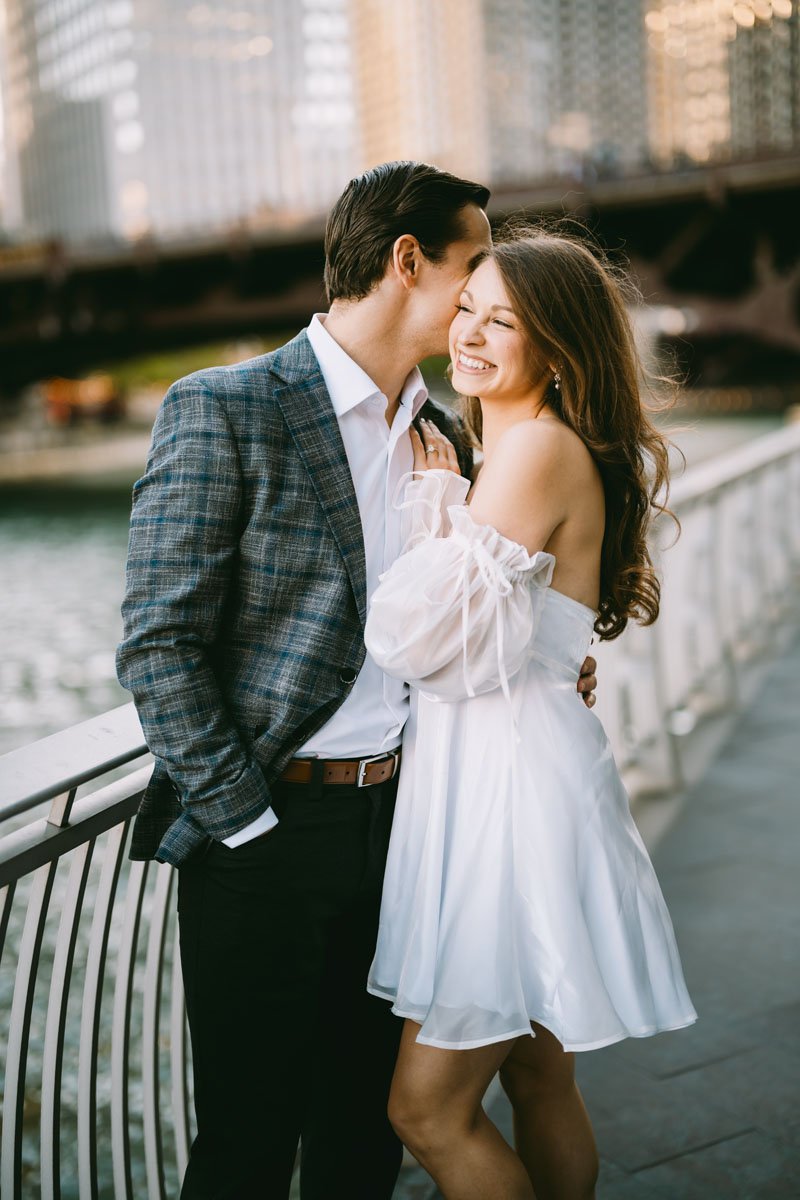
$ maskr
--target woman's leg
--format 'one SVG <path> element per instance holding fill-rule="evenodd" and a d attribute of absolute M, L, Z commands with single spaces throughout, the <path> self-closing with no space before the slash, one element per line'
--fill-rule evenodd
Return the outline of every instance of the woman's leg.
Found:
<path fill-rule="evenodd" d="M 538 1200 L 593 1200 L 598 1171 L 597 1150 L 590 1121 L 574 1078 L 574 1053 L 566 1053 L 555 1036 L 539 1024 L 532 1022 L 535 1038 L 519 1038 L 500 1069 L 501 1082 L 514 1110 L 515 1145 L 519 1156 L 526 1168 Z"/>
<path fill-rule="evenodd" d="M 471 1050 L 446 1050 L 415 1043 L 420 1025 L 406 1019 L 389 1102 L 389 1116 L 396 1133 L 434 1179 L 446 1200 L 534 1200 L 533 1188 L 523 1164 L 485 1114 L 480 1103 L 487 1088 L 509 1051 L 510 1042 L 502 1042 Z"/>

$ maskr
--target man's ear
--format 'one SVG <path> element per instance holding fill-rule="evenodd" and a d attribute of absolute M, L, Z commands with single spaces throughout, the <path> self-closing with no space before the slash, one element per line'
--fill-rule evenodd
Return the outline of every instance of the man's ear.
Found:
<path fill-rule="evenodd" d="M 392 268 L 397 279 L 405 289 L 413 288 L 417 278 L 421 253 L 417 239 L 411 235 L 403 235 L 394 242 L 392 257 Z"/>

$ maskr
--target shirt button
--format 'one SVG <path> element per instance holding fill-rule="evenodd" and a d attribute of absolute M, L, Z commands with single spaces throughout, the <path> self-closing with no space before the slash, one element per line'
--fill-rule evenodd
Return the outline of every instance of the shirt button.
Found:
<path fill-rule="evenodd" d="M 349 685 L 350 684 L 354 683 L 357 677 L 357 671 L 352 668 L 346 667 L 341 670 L 339 676 L 341 682 Z"/>

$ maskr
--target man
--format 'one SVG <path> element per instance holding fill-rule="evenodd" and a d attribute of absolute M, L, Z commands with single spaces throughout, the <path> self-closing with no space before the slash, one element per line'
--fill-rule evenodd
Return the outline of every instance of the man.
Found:
<path fill-rule="evenodd" d="M 428 402 L 417 361 L 446 349 L 448 327 L 464 281 L 490 247 L 486 189 L 422 163 L 392 163 L 352 180 L 331 213 L 326 232 L 326 286 L 332 307 L 284 347 L 243 364 L 199 372 L 172 385 L 157 419 L 147 470 L 135 489 L 118 677 L 132 691 L 156 765 L 135 824 L 131 856 L 158 859 L 178 866 L 181 954 L 192 1043 L 198 1128 L 182 1193 L 184 1200 L 286 1198 L 298 1142 L 302 1139 L 301 1188 L 304 1200 L 390 1200 L 402 1151 L 386 1117 L 386 1101 L 402 1022 L 364 988 L 374 944 L 408 691 L 367 658 L 362 634 L 368 600 L 380 574 L 400 551 L 396 485 L 412 465 L 411 421 L 422 415 L 457 439 L 454 420 Z M 590 659 L 581 690 L 595 686 Z"/>

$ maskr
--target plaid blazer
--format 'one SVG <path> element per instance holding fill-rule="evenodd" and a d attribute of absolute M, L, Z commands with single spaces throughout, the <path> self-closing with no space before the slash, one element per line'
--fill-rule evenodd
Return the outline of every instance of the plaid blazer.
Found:
<path fill-rule="evenodd" d="M 363 537 L 356 497 L 336 416 L 305 330 L 278 351 L 236 365 L 203 370 L 178 381 L 168 391 L 157 417 L 145 474 L 134 487 L 123 613 L 124 633 L 117 654 L 118 678 L 132 692 L 145 736 L 157 762 L 134 824 L 131 857 L 181 864 L 211 839 L 221 840 L 244 828 L 271 804 L 270 785 L 296 751 L 330 718 L 346 697 L 365 658 L 366 574 Z M 452 416 L 428 401 L 423 412 L 456 442 L 461 434 Z M 468 450 L 461 469 L 469 472 Z"/>

